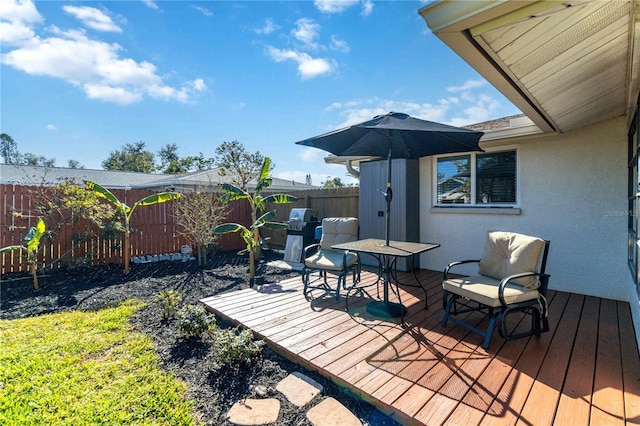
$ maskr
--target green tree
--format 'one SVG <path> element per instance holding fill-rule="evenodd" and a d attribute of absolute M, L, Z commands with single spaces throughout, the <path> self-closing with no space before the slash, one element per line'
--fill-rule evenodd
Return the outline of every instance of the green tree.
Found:
<path fill-rule="evenodd" d="M 26 153 L 24 154 L 19 154 L 18 164 L 21 164 L 34 166 L 55 167 L 55 158 L 48 158 L 31 153 Z"/>
<path fill-rule="evenodd" d="M 38 211 L 50 225 L 50 233 L 55 236 L 58 230 L 66 224 L 70 224 L 72 235 L 71 246 L 60 257 L 70 255 L 72 264 L 85 263 L 90 259 L 76 259 L 76 246 L 93 237 L 91 223 L 95 223 L 101 230 L 111 226 L 116 219 L 116 210 L 110 205 L 100 202 L 97 194 L 80 186 L 71 179 L 60 182 L 52 192 L 49 187 L 44 187 L 35 198 Z M 84 228 L 79 229 L 78 225 L 84 223 Z M 121 233 L 125 230 L 121 228 Z"/>
<path fill-rule="evenodd" d="M 16 164 L 19 158 L 19 154 L 17 150 L 17 144 L 11 136 L 3 132 L 0 136 L 0 154 L 3 159 L 5 164 Z"/>
<path fill-rule="evenodd" d="M 228 176 L 234 185 L 245 191 L 249 181 L 260 176 L 265 157 L 258 151 L 254 153 L 248 153 L 243 144 L 237 141 L 231 142 L 224 142 L 216 148 L 216 155 L 215 164 L 219 169 L 220 176 Z M 271 167 L 268 172 L 272 171 Z"/>
<path fill-rule="evenodd" d="M 69 160 L 68 161 L 68 168 L 75 169 L 84 169 L 85 167 L 80 162 L 76 160 L 71 159 Z"/>
<path fill-rule="evenodd" d="M 133 144 L 126 144 L 120 150 L 112 151 L 107 159 L 102 162 L 102 167 L 107 170 L 126 171 L 134 172 L 151 173 L 156 170 L 155 162 L 155 158 L 153 153 L 145 149 L 145 142 L 140 141 Z"/>
<path fill-rule="evenodd" d="M 234 223 L 229 223 L 216 226 L 213 231 L 216 233 L 221 233 L 240 232 L 243 239 L 246 244 L 246 248 L 237 254 L 241 255 L 249 253 L 250 275 L 250 285 L 253 286 L 255 279 L 255 261 L 260 257 L 260 248 L 263 242 L 260 236 L 260 228 L 265 227 L 273 229 L 287 229 L 287 224 L 270 221 L 275 217 L 275 210 L 270 211 L 257 218 L 257 215 L 265 210 L 267 203 L 281 204 L 290 203 L 296 201 L 297 197 L 285 194 L 273 194 L 263 198 L 261 191 L 271 185 L 272 179 L 268 177 L 271 166 L 271 160 L 266 156 L 262 166 L 254 193 L 252 194 L 241 188 L 232 184 L 222 184 L 221 186 L 225 194 L 222 198 L 224 202 L 246 199 L 249 203 L 251 207 L 252 217 L 252 222 L 250 226 L 246 227 L 240 224 Z"/>
<path fill-rule="evenodd" d="M 322 183 L 323 187 L 323 188 L 327 189 L 336 188 L 340 188 L 345 187 L 345 185 L 338 176 L 331 179 L 328 176 L 326 181 Z"/>
<path fill-rule="evenodd" d="M 201 153 L 197 156 L 180 157 L 178 154 L 178 148 L 176 144 L 166 144 L 159 152 L 160 162 L 159 170 L 167 174 L 181 174 L 186 172 L 206 169 L 211 168 L 214 162 L 213 158 L 205 159 L 203 154 Z"/>
<path fill-rule="evenodd" d="M 131 207 L 117 199 L 113 193 L 96 183 L 84 180 L 86 186 L 100 197 L 112 202 L 123 218 L 125 231 L 124 246 L 124 273 L 129 274 L 130 248 L 130 219 L 136 207 L 152 205 L 179 198 L 182 194 L 171 192 L 165 192 L 150 195 L 138 201 Z"/>

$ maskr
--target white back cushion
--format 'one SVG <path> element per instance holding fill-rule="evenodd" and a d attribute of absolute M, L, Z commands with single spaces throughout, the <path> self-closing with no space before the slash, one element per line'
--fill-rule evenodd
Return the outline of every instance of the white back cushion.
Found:
<path fill-rule="evenodd" d="M 484 251 L 479 266 L 479 274 L 500 280 L 508 276 L 519 273 L 528 272 L 538 272 L 545 241 L 539 238 L 511 232 L 493 231 L 488 233 Z M 512 281 L 527 288 L 535 287 L 538 277 L 526 277 Z"/>
<path fill-rule="evenodd" d="M 324 218 L 322 222 L 322 236 L 320 241 L 320 245 L 323 250 L 330 249 L 332 245 L 353 241 L 358 239 L 358 219 L 351 217 L 341 217 L 339 218 Z"/>

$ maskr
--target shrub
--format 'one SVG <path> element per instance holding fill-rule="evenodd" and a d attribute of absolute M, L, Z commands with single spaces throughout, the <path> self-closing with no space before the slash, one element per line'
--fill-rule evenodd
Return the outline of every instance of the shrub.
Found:
<path fill-rule="evenodd" d="M 156 302 L 162 310 L 162 317 L 165 321 L 170 318 L 175 318 L 179 306 L 183 298 L 183 294 L 175 290 L 170 290 L 159 293 L 156 299 Z"/>
<path fill-rule="evenodd" d="M 237 329 L 216 329 L 215 332 L 211 333 L 213 346 L 216 351 L 217 358 L 220 363 L 226 363 L 230 364 L 234 363 L 246 365 L 256 356 L 261 352 L 264 342 L 260 340 L 253 340 L 253 336 L 251 331 L 247 329 L 237 332 Z"/>
<path fill-rule="evenodd" d="M 178 327 L 181 332 L 191 336 L 199 336 L 204 332 L 216 326 L 216 321 L 215 316 L 208 313 L 202 305 L 197 304 L 195 305 L 188 305 L 182 308 L 178 312 Z"/>

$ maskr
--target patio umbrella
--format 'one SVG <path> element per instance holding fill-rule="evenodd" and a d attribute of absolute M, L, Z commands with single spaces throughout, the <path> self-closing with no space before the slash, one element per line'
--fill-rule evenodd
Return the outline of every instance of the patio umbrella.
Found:
<path fill-rule="evenodd" d="M 370 120 L 300 141 L 295 144 L 318 148 L 339 156 L 372 156 L 387 157 L 387 184 L 384 192 L 386 207 L 385 244 L 389 246 L 390 206 L 392 198 L 391 179 L 391 171 L 392 159 L 399 158 L 413 159 L 433 155 L 459 152 L 482 151 L 478 145 L 479 140 L 483 133 L 471 130 L 428 121 L 415 118 L 406 114 L 390 112 L 384 115 L 379 115 Z"/>

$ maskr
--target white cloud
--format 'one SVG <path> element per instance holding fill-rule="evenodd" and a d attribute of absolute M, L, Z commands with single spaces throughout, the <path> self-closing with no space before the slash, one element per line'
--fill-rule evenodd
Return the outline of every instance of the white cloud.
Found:
<path fill-rule="evenodd" d="M 159 6 L 157 5 L 155 1 L 151 0 L 142 0 L 143 3 L 150 8 L 155 10 L 159 10 Z"/>
<path fill-rule="evenodd" d="M 335 50 L 340 51 L 344 53 L 348 53 L 350 50 L 350 48 L 347 42 L 343 40 L 338 39 L 334 36 L 331 37 L 331 42 L 330 46 L 332 50 Z"/>
<path fill-rule="evenodd" d="M 320 27 L 320 25 L 316 23 L 311 19 L 307 18 L 301 18 L 296 21 L 295 26 L 291 33 L 297 40 L 302 42 L 306 47 L 313 49 L 317 49 L 316 39 L 318 38 Z"/>
<path fill-rule="evenodd" d="M 142 98 L 142 94 L 120 87 L 115 87 L 104 84 L 96 84 L 88 83 L 83 85 L 83 88 L 88 98 L 111 102 L 123 105 L 140 101 Z"/>
<path fill-rule="evenodd" d="M 213 14 L 210 10 L 205 7 L 201 6 L 191 6 L 195 9 L 203 14 L 203 15 L 208 17 L 213 15 Z"/>
<path fill-rule="evenodd" d="M 191 82 L 192 87 L 197 91 L 201 91 L 206 90 L 207 87 L 204 82 L 203 79 L 199 78 Z"/>
<path fill-rule="evenodd" d="M 324 13 L 339 13 L 359 3 L 360 0 L 314 0 L 314 4 L 316 8 L 320 11 Z"/>
<path fill-rule="evenodd" d="M 310 162 L 314 163 L 323 159 L 327 154 L 327 152 L 320 150 L 316 148 L 306 147 L 300 150 L 298 155 L 301 160 L 305 162 Z"/>
<path fill-rule="evenodd" d="M 463 85 L 459 86 L 451 86 L 446 88 L 447 91 L 452 92 L 462 92 L 467 91 L 481 87 L 487 85 L 487 82 L 484 80 L 467 80 Z"/>
<path fill-rule="evenodd" d="M 367 16 L 371 14 L 373 11 L 373 1 L 367 0 L 363 0 L 362 5 L 362 14 L 363 16 Z"/>
<path fill-rule="evenodd" d="M 17 45 L 34 37 L 35 33 L 31 27 L 43 21 L 41 16 L 36 9 L 34 3 L 29 0 L 19 1 L 4 0 L 0 2 L 0 42 L 4 45 Z"/>
<path fill-rule="evenodd" d="M 314 58 L 306 53 L 293 50 L 283 50 L 268 46 L 266 52 L 269 57 L 276 62 L 280 62 L 288 60 L 292 60 L 298 64 L 298 72 L 302 79 L 307 79 L 317 77 L 317 76 L 333 72 L 337 66 L 334 61 L 322 58 Z"/>
<path fill-rule="evenodd" d="M 421 103 L 397 100 L 384 100 L 379 98 L 359 99 L 346 102 L 333 102 L 324 111 L 338 113 L 342 121 L 326 128 L 327 131 L 345 127 L 371 119 L 375 116 L 395 112 L 405 113 L 417 118 L 457 126 L 462 126 L 477 123 L 491 119 L 499 111 L 501 104 L 496 98 L 482 93 L 475 93 L 471 90 L 468 90 L 458 97 L 447 97 L 439 99 L 433 103 Z M 476 89 L 485 85 L 477 81 L 472 83 L 468 82 L 461 86 L 469 89 Z"/>
<path fill-rule="evenodd" d="M 56 131 L 58 130 L 56 126 L 52 124 L 48 124 L 46 127 L 47 130 L 50 131 Z"/>
<path fill-rule="evenodd" d="M 206 88 L 202 79 L 184 83 L 182 88 L 169 87 L 158 74 L 156 65 L 146 61 L 138 62 L 133 59 L 120 57 L 121 46 L 115 43 L 111 44 L 88 38 L 82 30 L 63 31 L 55 27 L 50 27 L 53 37 L 43 38 L 36 36 L 22 43 L 21 47 L 4 53 L 2 57 L 3 64 L 11 66 L 28 74 L 48 76 L 61 79 L 81 88 L 89 98 L 124 104 L 140 101 L 145 95 L 169 101 L 189 102 L 193 94 Z"/>
<path fill-rule="evenodd" d="M 244 109 L 246 105 L 245 102 L 240 102 L 232 105 L 232 110 L 236 111 Z"/>
<path fill-rule="evenodd" d="M 72 15 L 82 22 L 86 26 L 98 31 L 111 32 L 122 32 L 121 28 L 116 25 L 109 16 L 100 10 L 92 7 L 84 6 L 74 6 L 64 5 L 63 10 L 67 13 Z"/>
<path fill-rule="evenodd" d="M 280 27 L 274 23 L 271 19 L 266 19 L 264 24 L 263 26 L 258 28 L 254 28 L 253 31 L 257 34 L 269 35 L 270 34 L 279 29 Z"/>

